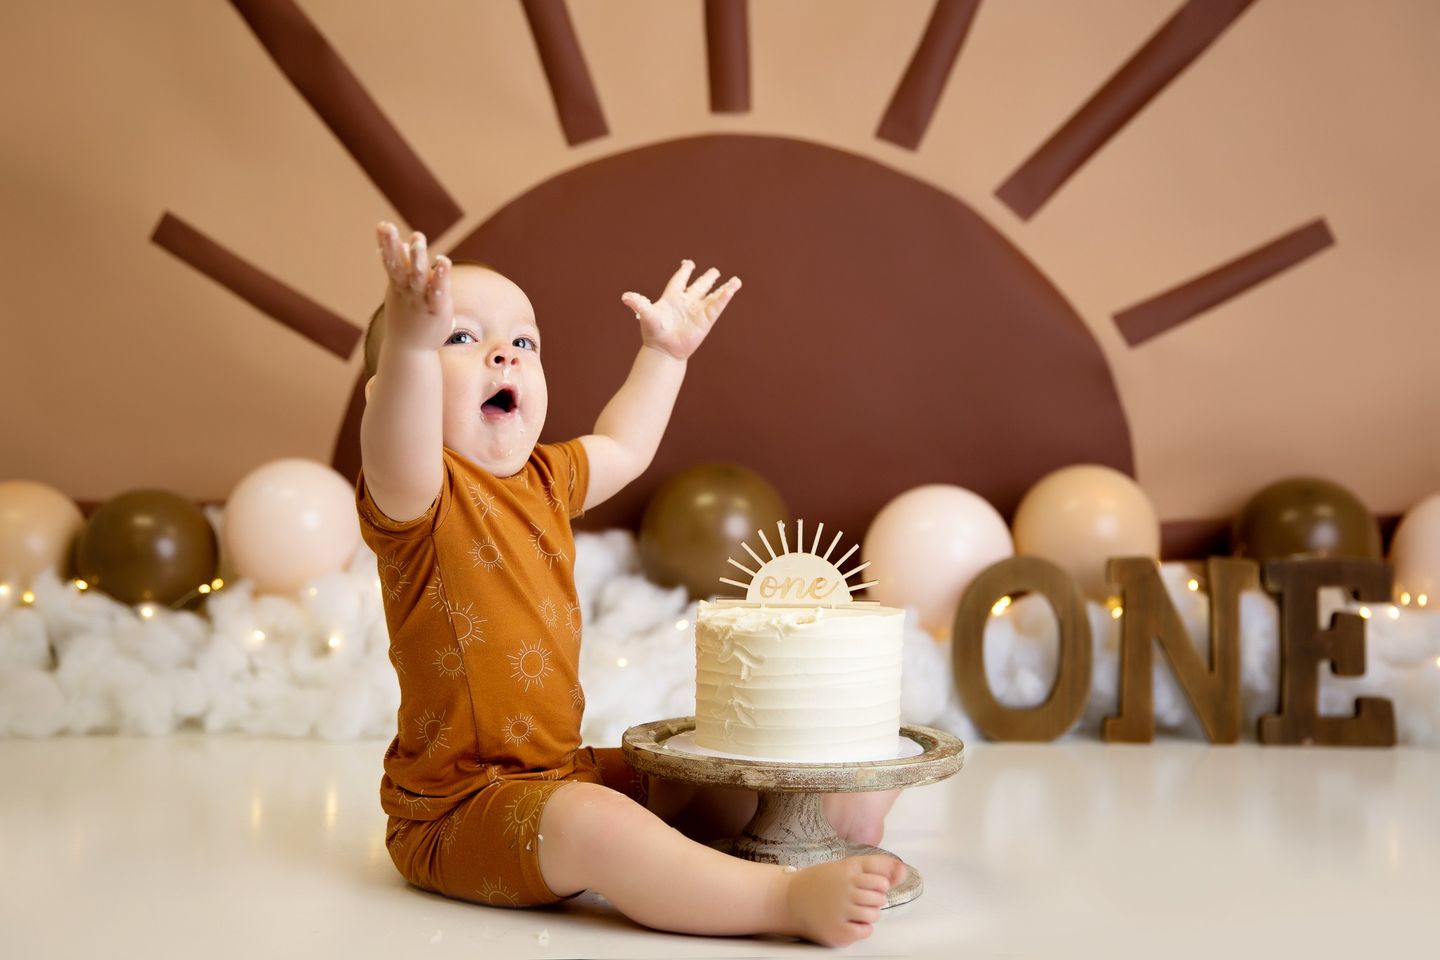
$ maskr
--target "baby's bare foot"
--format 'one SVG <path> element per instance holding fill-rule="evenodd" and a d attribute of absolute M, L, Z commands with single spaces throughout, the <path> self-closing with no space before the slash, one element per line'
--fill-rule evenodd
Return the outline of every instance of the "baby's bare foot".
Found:
<path fill-rule="evenodd" d="M 838 860 L 804 869 L 792 875 L 787 892 L 787 902 L 793 929 L 786 931 L 827 946 L 843 946 L 870 936 L 886 900 L 887 891 L 902 880 L 906 869 L 903 863 L 890 856 L 871 855 Z"/>
<path fill-rule="evenodd" d="M 849 842 L 878 846 L 883 838 L 885 818 L 899 794 L 899 790 L 856 793 L 834 793 L 823 795 L 823 812 L 827 819 L 840 837 Z"/>

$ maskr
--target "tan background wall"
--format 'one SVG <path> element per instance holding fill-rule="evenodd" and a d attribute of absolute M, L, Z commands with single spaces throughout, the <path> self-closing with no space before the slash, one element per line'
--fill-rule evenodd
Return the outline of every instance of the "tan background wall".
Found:
<path fill-rule="evenodd" d="M 729 117 L 709 113 L 700 0 L 571 0 L 571 11 L 611 132 L 574 148 L 566 146 L 520 5 L 509 0 L 303 0 L 302 7 L 466 213 L 439 243 L 460 238 L 513 198 L 565 169 L 650 142 L 709 132 L 773 133 L 845 149 L 888 165 L 967 201 L 1049 276 L 1089 325 L 1110 362 L 1131 427 L 1138 476 L 1166 520 L 1223 516 L 1263 483 L 1291 473 L 1318 473 L 1352 487 L 1379 513 L 1400 511 L 1440 486 L 1434 358 L 1440 354 L 1440 290 L 1432 280 L 1440 242 L 1440 129 L 1432 102 L 1440 84 L 1440 5 L 1421 0 L 1260 0 L 1027 222 L 995 199 L 994 189 L 1181 5 L 1175 0 L 992 0 L 982 3 L 928 133 L 914 153 L 875 138 L 874 131 L 931 13 L 930 0 L 752 0 L 752 112 Z M 148 485 L 219 500 L 247 470 L 281 455 L 328 459 L 361 359 L 344 363 L 281 327 L 148 240 L 168 210 L 267 272 L 359 324 L 381 293 L 370 230 L 394 211 L 279 71 L 229 3 L 176 0 L 137 2 L 9 0 L 0 45 L 4 68 L 0 257 L 5 284 L 0 345 L 0 476 L 44 480 L 85 501 Z M 1338 243 L 1298 267 L 1170 333 L 1131 349 L 1117 334 L 1112 315 L 1320 216 Z"/>

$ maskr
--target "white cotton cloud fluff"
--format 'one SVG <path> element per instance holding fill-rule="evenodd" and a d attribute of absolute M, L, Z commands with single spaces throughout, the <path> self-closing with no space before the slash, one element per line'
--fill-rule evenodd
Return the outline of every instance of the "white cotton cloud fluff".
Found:
<path fill-rule="evenodd" d="M 373 555 L 363 546 L 345 570 L 316 581 L 294 597 L 259 596 L 242 580 L 209 597 L 203 614 L 156 609 L 150 618 L 93 590 L 82 593 L 52 577 L 34 585 L 35 605 L 19 606 L 13 595 L 0 606 L 0 735 L 33 737 L 101 733 L 159 735 L 182 729 L 338 740 L 393 737 L 399 693 L 388 644 Z M 580 670 L 587 701 L 582 734 L 588 744 L 615 745 L 628 726 L 693 713 L 695 608 L 681 588 L 662 589 L 642 576 L 634 535 L 614 530 L 576 536 L 576 584 L 584 623 Z M 1393 618 L 1384 604 L 1368 622 L 1366 676 L 1344 680 L 1321 668 L 1321 710 L 1348 715 L 1356 695 L 1385 696 L 1395 704 L 1400 742 L 1440 746 L 1440 614 L 1404 608 Z M 1019 707 L 1043 702 L 1053 682 L 1057 646 L 1055 617 L 1042 597 L 1029 596 L 990 620 L 985 632 L 986 678 L 1000 702 Z M 973 740 L 977 733 L 954 692 L 950 639 L 936 640 L 919 626 L 912 611 L 905 622 L 901 717 Z M 1241 597 L 1243 735 L 1253 738 L 1258 716 L 1275 711 L 1278 664 L 1276 604 L 1256 591 Z M 1116 705 L 1120 624 L 1098 603 L 1087 608 L 1095 652 L 1089 701 L 1072 735 L 1094 736 Z M 1153 660 L 1156 731 L 1200 738 L 1201 729 L 1157 647 Z M 1161 578 L 1197 650 L 1208 649 L 1208 598 L 1185 587 L 1189 571 L 1181 564 L 1165 564 Z M 1322 600 L 1322 612 L 1358 606 L 1333 590 Z"/>

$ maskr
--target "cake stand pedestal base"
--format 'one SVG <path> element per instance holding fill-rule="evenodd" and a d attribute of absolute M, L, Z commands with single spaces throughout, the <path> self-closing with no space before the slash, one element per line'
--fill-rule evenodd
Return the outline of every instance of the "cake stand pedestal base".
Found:
<path fill-rule="evenodd" d="M 902 725 L 898 734 L 917 743 L 923 751 L 918 755 L 879 761 L 810 764 L 744 759 L 687 752 L 667 745 L 670 738 L 694 729 L 693 716 L 636 726 L 627 730 L 621 741 L 625 755 L 633 768 L 658 777 L 702 784 L 737 786 L 757 791 L 757 811 L 738 837 L 718 842 L 716 848 L 750 861 L 802 868 L 851 856 L 878 853 L 894 857 L 893 853 L 866 844 L 848 843 L 835 832 L 823 813 L 823 798 L 827 793 L 876 791 L 934 783 L 958 772 L 963 765 L 963 742 L 951 735 L 925 727 Z M 905 879 L 888 892 L 886 907 L 914 900 L 923 890 L 923 881 L 917 869 L 908 864 Z"/>

